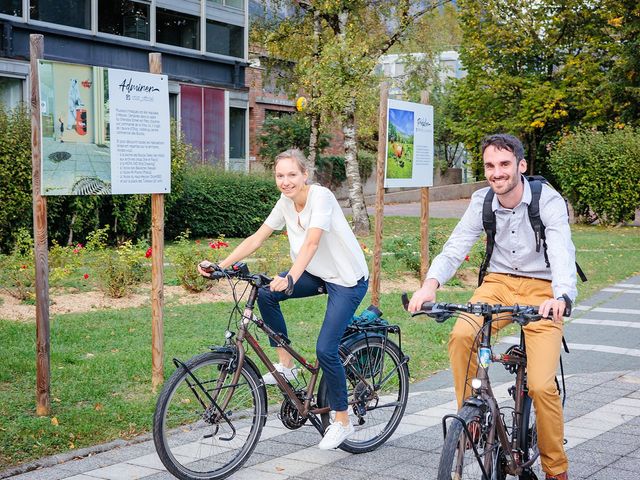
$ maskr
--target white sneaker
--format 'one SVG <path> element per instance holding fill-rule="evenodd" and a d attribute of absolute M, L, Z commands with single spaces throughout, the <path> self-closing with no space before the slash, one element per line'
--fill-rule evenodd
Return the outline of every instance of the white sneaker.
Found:
<path fill-rule="evenodd" d="M 334 449 L 340 446 L 348 437 L 354 433 L 355 429 L 351 423 L 346 428 L 342 423 L 338 421 L 329 425 L 325 432 L 324 436 L 318 445 L 321 450 L 327 450 Z"/>
<path fill-rule="evenodd" d="M 288 368 L 278 362 L 277 364 L 274 364 L 275 369 L 284 376 L 287 381 L 292 381 L 297 379 L 297 374 L 298 370 L 295 366 L 292 368 Z M 262 378 L 265 385 L 275 385 L 278 383 L 271 372 L 267 372 Z"/>

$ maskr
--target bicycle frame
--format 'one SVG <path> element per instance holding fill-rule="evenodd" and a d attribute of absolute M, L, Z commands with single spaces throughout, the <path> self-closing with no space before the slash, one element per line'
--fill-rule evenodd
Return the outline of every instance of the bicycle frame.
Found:
<path fill-rule="evenodd" d="M 259 286 L 252 283 L 251 289 L 240 320 L 239 329 L 234 342 L 237 365 L 232 381 L 225 398 L 220 405 L 207 394 L 207 396 L 220 417 L 229 423 L 224 413 L 225 408 L 233 395 L 241 373 L 241 366 L 245 363 L 246 353 L 244 342 L 246 341 L 267 369 L 272 374 L 283 394 L 292 403 L 303 418 L 308 418 L 314 427 L 323 435 L 325 430 L 322 422 L 317 416 L 329 413 L 330 406 L 312 408 L 311 404 L 320 370 L 318 360 L 311 364 L 291 347 L 288 339 L 272 330 L 263 320 L 254 315 L 255 303 L 257 299 Z M 254 336 L 250 332 L 248 326 L 253 323 L 269 337 L 276 342 L 277 346 L 283 348 L 312 375 L 305 390 L 304 402 L 300 399 L 292 387 L 277 370 Z M 369 383 L 358 371 L 354 372 L 361 381 Z M 389 326 L 388 331 L 394 332 L 399 331 L 396 326 Z M 345 367 L 353 360 L 347 357 L 344 362 Z M 404 357 L 403 363 L 408 362 L 408 357 Z M 350 405 L 356 403 L 356 401 L 349 401 Z M 232 338 L 228 335 L 228 341 Z"/>
<path fill-rule="evenodd" d="M 482 471 L 484 480 L 490 480 L 486 472 L 492 471 L 491 467 L 496 453 L 497 442 L 502 446 L 506 461 L 506 474 L 517 476 L 521 474 L 536 461 L 538 455 L 521 464 L 522 456 L 519 443 L 520 436 L 519 431 L 520 427 L 527 428 L 521 425 L 526 388 L 526 348 L 524 338 L 524 332 L 521 331 L 520 343 L 515 354 L 491 354 L 489 363 L 486 367 L 479 363 L 476 377 L 480 382 L 480 386 L 473 395 L 464 400 L 464 404 L 478 407 L 483 414 L 487 413 L 491 416 L 493 428 L 488 432 L 484 460 L 480 456 L 467 425 L 463 419 L 454 414 L 443 416 L 443 432 L 446 437 L 446 421 L 450 419 L 461 423 L 466 436 L 473 447 L 474 454 Z M 493 393 L 488 373 L 490 363 L 500 363 L 506 366 L 510 366 L 515 370 L 516 378 L 513 395 L 515 403 L 513 411 L 511 441 L 497 401 Z M 491 326 L 492 314 L 486 311 L 482 313 L 484 320 L 481 329 L 478 351 L 482 348 L 491 348 Z"/>

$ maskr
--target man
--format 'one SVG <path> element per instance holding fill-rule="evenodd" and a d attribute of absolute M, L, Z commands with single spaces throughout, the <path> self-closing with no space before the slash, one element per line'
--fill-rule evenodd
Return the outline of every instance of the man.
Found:
<path fill-rule="evenodd" d="M 533 400 L 537 420 L 538 442 L 543 470 L 548 480 L 567 480 L 568 461 L 563 447 L 564 427 L 562 405 L 555 379 L 560 353 L 563 330 L 564 294 L 573 302 L 577 294 L 576 285 L 575 249 L 572 242 L 565 203 L 561 196 L 545 183 L 540 194 L 540 216 L 545 229 L 549 268 L 542 247 L 536 252 L 537 242 L 528 217 L 528 206 L 532 198 L 531 188 L 523 174 L 527 167 L 522 143 L 512 135 L 499 134 L 486 137 L 481 144 L 485 175 L 491 186 L 475 192 L 467 210 L 440 253 L 433 261 L 422 287 L 414 293 L 408 307 L 411 312 L 418 311 L 423 303 L 435 301 L 437 289 L 451 278 L 483 231 L 483 204 L 489 188 L 494 192 L 492 207 L 496 217 L 495 245 L 484 281 L 475 291 L 471 301 L 508 305 L 519 304 L 540 305 L 539 313 L 553 318 L 531 323 L 524 328 L 527 346 L 529 395 Z M 477 370 L 477 360 L 475 338 L 480 326 L 458 319 L 450 335 L 449 353 L 458 407 L 470 393 L 469 383 Z M 506 326 L 502 321 L 495 329 Z"/>

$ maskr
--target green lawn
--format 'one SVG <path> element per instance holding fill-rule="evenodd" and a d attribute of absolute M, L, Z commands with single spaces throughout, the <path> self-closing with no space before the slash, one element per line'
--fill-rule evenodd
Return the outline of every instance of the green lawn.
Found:
<path fill-rule="evenodd" d="M 40 418 L 35 416 L 35 324 L 0 320 L 0 468 L 45 456 L 119 438 L 129 438 L 150 429 L 155 396 L 151 391 L 151 316 L 148 307 L 125 310 L 107 310 L 57 316 L 51 320 L 51 370 L 52 416 Z M 596 290 L 640 272 L 640 231 L 632 228 L 605 228 L 576 226 L 573 230 L 579 261 L 589 277 L 589 283 L 579 284 L 580 298 L 584 299 Z M 171 357 L 185 358 L 203 351 L 210 345 L 222 343 L 230 303 L 217 303 L 191 306 L 172 306 L 165 309 L 165 365 L 167 377 L 173 369 Z M 450 324 L 440 325 L 423 317 L 412 319 L 400 308 L 400 292 L 382 294 L 380 307 L 386 318 L 402 327 L 402 347 L 411 356 L 410 369 L 412 380 L 419 380 L 447 366 L 446 343 Z M 305 357 L 313 359 L 315 339 L 323 316 L 325 297 L 284 303 L 283 309 L 289 321 L 290 337 Z M 387 218 L 384 223 L 386 243 L 391 236 L 418 232 L 419 219 L 414 218 Z M 458 302 L 466 301 L 473 288 L 469 285 L 461 287 L 446 287 L 438 299 Z M 383 274 L 388 277 L 407 275 L 401 263 L 386 254 Z M 456 220 L 432 221 L 432 226 L 451 230 Z M 369 248 L 373 247 L 373 237 L 361 239 Z M 266 336 L 260 335 L 259 340 L 266 344 Z M 362 306 L 368 305 L 368 297 Z"/>

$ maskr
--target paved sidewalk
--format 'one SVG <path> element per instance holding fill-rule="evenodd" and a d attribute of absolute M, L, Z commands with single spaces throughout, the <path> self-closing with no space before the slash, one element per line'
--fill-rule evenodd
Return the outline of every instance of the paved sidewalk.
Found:
<path fill-rule="evenodd" d="M 565 333 L 571 352 L 563 357 L 567 376 L 566 433 L 571 480 L 637 480 L 640 475 L 640 319 L 640 275 L 605 289 L 576 306 L 574 318 L 566 324 Z M 303 427 L 296 431 L 289 431 L 273 416 L 268 420 L 266 433 L 244 468 L 230 478 L 238 480 L 316 480 L 340 478 L 376 480 L 435 479 L 442 441 L 441 416 L 454 411 L 454 397 L 448 370 L 412 386 L 407 411 L 398 431 L 386 444 L 371 454 L 353 455 L 338 450 L 323 452 L 315 447 L 320 437 L 312 427 Z M 77 459 L 70 459 L 60 456 L 41 460 L 43 468 L 11 477 L 15 480 L 131 480 L 135 479 L 156 480 L 174 478 L 164 470 L 155 454 L 152 442 L 148 440 Z M 499 365 L 494 365 L 491 374 L 496 393 L 504 398 L 511 378 Z M 503 348 L 513 339 L 507 337 L 500 340 Z M 0 472 L 0 478 L 6 477 L 9 472 Z"/>

